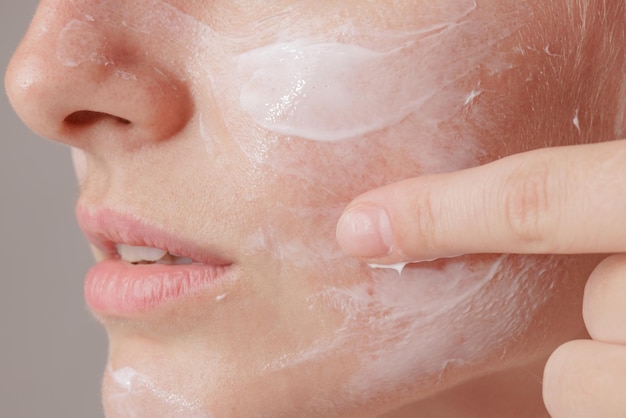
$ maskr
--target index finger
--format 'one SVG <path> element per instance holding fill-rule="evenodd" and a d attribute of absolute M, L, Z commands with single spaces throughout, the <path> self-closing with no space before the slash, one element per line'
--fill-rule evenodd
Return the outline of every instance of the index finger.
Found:
<path fill-rule="evenodd" d="M 380 188 L 361 195 L 348 206 L 338 225 L 337 237 L 344 250 L 354 256 L 382 264 L 424 260 L 473 253 L 533 253 L 542 254 L 609 253 L 626 251 L 626 140 L 594 144 L 540 149 L 510 156 L 483 166 L 451 173 L 418 177 Z"/>

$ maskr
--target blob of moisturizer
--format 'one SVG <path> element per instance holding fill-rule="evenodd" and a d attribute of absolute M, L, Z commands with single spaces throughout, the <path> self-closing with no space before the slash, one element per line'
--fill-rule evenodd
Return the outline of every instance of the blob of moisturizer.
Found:
<path fill-rule="evenodd" d="M 282 135 L 327 142 L 355 138 L 391 127 L 411 115 L 424 109 L 427 102 L 438 96 L 452 112 L 465 107 L 475 91 L 459 91 L 464 81 L 480 68 L 486 68 L 493 74 L 512 68 L 504 54 L 499 54 L 492 46 L 510 36 L 522 27 L 522 15 L 528 12 L 525 4 L 511 6 L 512 11 L 497 22 L 489 22 L 487 18 L 473 18 L 474 8 L 467 10 L 450 20 L 431 27 L 427 30 L 400 35 L 380 33 L 381 39 L 395 38 L 393 47 L 381 50 L 355 44 L 304 39 L 279 42 L 248 51 L 239 56 L 238 72 L 243 84 L 240 96 L 240 105 L 256 124 L 269 131 Z M 459 52 L 459 44 L 463 44 L 463 50 Z"/>
<path fill-rule="evenodd" d="M 241 106 L 261 126 L 269 130 L 283 135 L 298 136 L 321 141 L 332 141 L 359 136 L 399 122 L 410 113 L 416 101 L 412 92 L 404 88 L 404 80 L 391 77 L 384 82 L 365 75 L 384 65 L 393 53 L 373 51 L 359 46 L 336 43 L 309 43 L 303 39 L 292 42 L 272 45 L 246 53 L 241 58 L 240 67 L 258 66 L 250 80 L 244 87 L 241 94 Z M 394 97 L 392 108 L 381 112 L 381 104 L 387 102 L 390 97 Z M 422 102 L 435 92 L 430 91 L 420 96 Z"/>

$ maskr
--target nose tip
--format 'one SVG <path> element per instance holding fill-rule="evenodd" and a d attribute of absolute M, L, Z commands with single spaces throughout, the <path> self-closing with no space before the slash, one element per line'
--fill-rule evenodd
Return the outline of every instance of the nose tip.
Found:
<path fill-rule="evenodd" d="M 48 7 L 37 13 L 48 13 L 45 19 L 36 18 L 9 65 L 5 77 L 5 87 L 10 101 L 18 114 L 28 126 L 41 136 L 84 149 L 92 148 L 104 137 L 119 136 L 126 145 L 137 145 L 171 138 L 185 126 L 192 112 L 192 102 L 186 85 L 167 68 L 167 63 L 159 61 L 156 54 L 149 54 L 138 45 L 132 45 L 141 41 L 118 33 L 110 34 L 111 26 L 98 27 L 96 23 L 66 15 L 61 11 L 53 11 Z M 52 19 L 50 13 L 57 13 Z"/>

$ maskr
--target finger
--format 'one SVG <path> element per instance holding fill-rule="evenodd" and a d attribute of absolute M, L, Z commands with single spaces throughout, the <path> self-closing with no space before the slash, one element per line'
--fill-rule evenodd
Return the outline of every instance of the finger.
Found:
<path fill-rule="evenodd" d="M 414 178 L 364 193 L 348 206 L 337 227 L 337 240 L 349 254 L 383 264 L 405 261 L 421 260 L 472 253 L 610 253 L 626 251 L 626 140 L 598 144 L 542 149 L 511 156 L 483 166 L 452 173 Z"/>
<path fill-rule="evenodd" d="M 583 306 L 583 315 L 587 329 L 593 339 L 607 343 L 620 344 L 626 345 L 626 255 L 617 255 L 608 258 L 598 265 L 591 275 L 586 285 Z"/>
<path fill-rule="evenodd" d="M 590 340 L 570 342 L 558 348 L 550 358 L 545 368 L 543 389 L 544 401 L 548 410 L 553 418 L 587 418 L 591 417 L 614 418 L 626 418 L 626 351 L 626 347 L 617 345 L 611 345 Z"/>

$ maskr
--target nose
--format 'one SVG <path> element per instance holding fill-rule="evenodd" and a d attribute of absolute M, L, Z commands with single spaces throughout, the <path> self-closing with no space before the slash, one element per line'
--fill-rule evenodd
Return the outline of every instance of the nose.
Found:
<path fill-rule="evenodd" d="M 183 129 L 190 117 L 192 106 L 189 91 L 182 78 L 169 71 L 167 60 L 159 60 L 157 45 L 141 34 L 124 31 L 124 25 L 115 25 L 111 22 L 101 22 L 95 17 L 83 14 L 72 8 L 73 2 L 66 0 L 42 1 L 24 39 L 11 60 L 5 78 L 5 85 L 10 101 L 18 114 L 28 126 L 41 136 L 92 152 L 104 143 L 111 147 L 112 138 L 123 147 L 137 147 L 171 138 Z M 116 2 L 92 1 L 98 7 L 115 7 Z"/>

